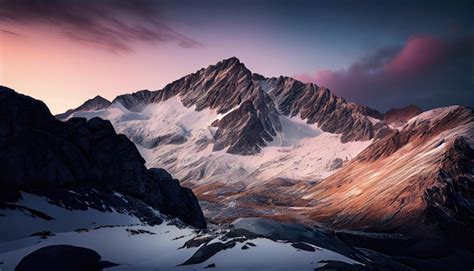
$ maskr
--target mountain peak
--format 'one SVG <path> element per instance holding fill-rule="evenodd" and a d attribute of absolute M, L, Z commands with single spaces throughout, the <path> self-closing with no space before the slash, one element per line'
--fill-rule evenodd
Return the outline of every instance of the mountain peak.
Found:
<path fill-rule="evenodd" d="M 95 97 L 88 100 L 78 107 L 74 109 L 66 111 L 65 113 L 56 115 L 57 118 L 63 120 L 67 119 L 72 114 L 77 111 L 94 111 L 104 109 L 111 105 L 111 102 L 108 100 L 99 95 L 95 96 Z"/>
<path fill-rule="evenodd" d="M 241 64 L 240 60 L 236 57 L 235 56 L 231 57 L 227 59 L 222 60 L 221 62 L 224 63 L 237 64 Z"/>
<path fill-rule="evenodd" d="M 89 100 L 93 101 L 91 100 L 100 101 L 109 101 L 103 97 L 99 95 L 97 95 L 93 98 Z"/>
<path fill-rule="evenodd" d="M 244 63 L 243 63 L 236 57 L 230 57 L 232 58 L 225 59 L 219 62 L 214 65 L 209 66 L 211 67 L 215 67 L 219 70 L 229 71 L 233 71 L 237 72 L 241 70 L 243 70 L 247 73 L 251 74 L 251 71 L 246 67 Z"/>
<path fill-rule="evenodd" d="M 109 106 L 111 103 L 111 102 L 99 95 L 98 95 L 93 98 L 88 100 L 82 105 L 78 108 L 88 108 L 96 110 L 96 107 L 101 107 L 101 108 Z M 94 108 L 91 108 L 92 107 Z"/>

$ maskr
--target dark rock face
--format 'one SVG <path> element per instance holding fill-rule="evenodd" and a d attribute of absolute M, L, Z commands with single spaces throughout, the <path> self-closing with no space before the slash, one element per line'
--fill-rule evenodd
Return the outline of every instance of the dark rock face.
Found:
<path fill-rule="evenodd" d="M 69 117 L 72 113 L 79 111 L 91 111 L 100 110 L 106 108 L 111 105 L 111 102 L 104 98 L 99 95 L 95 97 L 86 101 L 85 103 L 78 107 L 74 109 L 69 110 L 65 113 L 56 115 L 57 119 L 65 119 Z"/>
<path fill-rule="evenodd" d="M 181 187 L 178 182 L 162 170 L 155 169 L 147 170 L 144 165 L 145 161 L 140 155 L 134 144 L 123 135 L 117 135 L 110 122 L 97 118 L 87 121 L 81 118 L 73 118 L 64 123 L 56 120 L 42 102 L 16 93 L 10 89 L 2 87 L 0 93 L 0 165 L 0 187 L 4 190 L 33 190 L 37 192 L 46 191 L 53 188 L 79 187 L 86 186 L 115 191 L 141 199 L 151 206 L 167 214 L 181 219 L 188 224 L 198 227 L 205 227 L 206 223 L 198 203 L 192 192 L 188 189 Z"/>
<path fill-rule="evenodd" d="M 447 236 L 454 240 L 459 240 L 467 244 L 474 249 L 474 173 L 474 151 L 463 137 L 459 137 L 453 143 L 445 154 L 442 161 L 442 165 L 436 177 L 437 184 L 427 189 L 423 197 L 428 206 L 426 213 L 429 222 L 435 223 Z"/>
<path fill-rule="evenodd" d="M 229 113 L 225 117 L 213 124 L 213 125 L 219 127 L 218 128 L 214 136 L 215 141 L 214 150 L 215 151 L 228 147 L 227 153 L 241 154 L 246 155 L 258 153 L 262 147 L 266 146 L 265 140 L 268 141 L 272 141 L 272 136 L 276 135 L 270 120 L 268 124 L 270 131 L 267 130 L 259 116 L 259 111 L 256 110 L 252 102 L 247 100 L 248 101 L 243 102 L 239 108 Z"/>
<path fill-rule="evenodd" d="M 16 271 L 42 270 L 59 271 L 65 270 L 78 271 L 97 271 L 102 270 L 103 267 L 110 267 L 116 265 L 108 262 L 100 262 L 101 256 L 93 250 L 81 247 L 66 245 L 53 245 L 51 246 L 43 247 L 29 254 L 23 258 L 15 268 Z"/>
<path fill-rule="evenodd" d="M 197 199 L 190 188 L 181 187 L 178 180 L 172 178 L 172 177 L 169 173 L 162 169 L 152 168 L 149 171 L 155 180 L 159 180 L 158 183 L 159 191 L 161 191 L 162 197 L 162 203 L 159 204 L 160 208 L 163 212 L 172 214 L 179 218 L 188 224 L 201 228 L 206 228 L 206 223 Z"/>

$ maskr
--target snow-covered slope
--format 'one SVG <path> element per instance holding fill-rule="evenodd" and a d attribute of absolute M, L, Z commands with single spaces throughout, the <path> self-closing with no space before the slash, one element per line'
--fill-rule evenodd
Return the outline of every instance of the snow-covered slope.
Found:
<path fill-rule="evenodd" d="M 203 268 L 214 263 L 218 269 L 234 270 L 255 269 L 289 270 L 310 270 L 325 265 L 324 261 L 338 261 L 350 264 L 360 263 L 336 252 L 313 245 L 307 244 L 312 251 L 299 249 L 287 241 L 276 241 L 262 236 L 248 238 L 244 236 L 228 237 L 223 241 L 229 230 L 216 228 L 204 231 L 185 226 L 176 221 L 166 221 L 158 225 L 149 225 L 130 213 L 121 213 L 115 210 L 101 211 L 90 207 L 85 210 L 70 210 L 50 203 L 48 198 L 22 192 L 22 199 L 14 203 L 24 209 L 0 209 L 0 269 L 5 270 L 12 270 L 24 256 L 40 248 L 57 244 L 78 246 L 92 249 L 100 254 L 104 260 L 118 264 L 109 270 L 128 270 L 132 269 L 147 270 L 194 270 Z M 193 256 L 198 249 L 205 250 L 205 246 L 221 242 L 233 244 L 226 249 L 220 250 L 199 263 L 180 266 Z M 52 218 L 48 220 L 32 215 L 27 209 L 36 213 L 40 212 Z M 192 240 L 206 240 L 195 245 L 188 245 L 187 241 Z M 121 194 L 116 195 L 126 201 Z"/>
<path fill-rule="evenodd" d="M 339 135 L 323 132 L 314 124 L 308 124 L 298 116 L 292 117 L 280 116 L 282 127 L 271 142 L 258 154 L 247 156 L 229 154 L 225 150 L 213 151 L 213 138 L 216 128 L 212 126 L 213 122 L 224 116 L 209 108 L 197 112 L 194 107 L 185 107 L 181 102 L 179 97 L 174 97 L 156 104 L 150 104 L 144 107 L 141 112 L 130 112 L 119 103 L 114 103 L 108 108 L 93 112 L 75 112 L 69 117 L 80 117 L 91 118 L 97 116 L 111 121 L 118 133 L 123 133 L 137 144 L 149 167 L 159 166 L 165 168 L 182 181 L 190 181 L 194 183 L 214 181 L 236 182 L 243 181 L 254 182 L 260 180 L 264 181 L 276 177 L 310 180 L 317 180 L 326 177 L 333 172 L 326 167 L 328 163 L 337 158 L 348 161 L 369 145 L 372 141 L 365 141 L 341 143 Z"/>

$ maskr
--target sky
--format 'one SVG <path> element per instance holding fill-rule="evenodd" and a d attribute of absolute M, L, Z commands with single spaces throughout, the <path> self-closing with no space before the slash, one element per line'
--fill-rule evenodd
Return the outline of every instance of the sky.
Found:
<path fill-rule="evenodd" d="M 327 87 L 335 94 L 349 101 L 368 105 L 383 112 L 391 108 L 415 104 L 425 110 L 453 104 L 474 106 L 474 36 L 474 1 L 404 1 L 304 1 L 300 0 L 288 1 L 209 1 L 95 0 L 0 0 L 0 84 L 44 101 L 53 113 L 60 113 L 78 106 L 86 100 L 99 95 L 111 100 L 117 95 L 145 89 L 157 90 L 169 83 L 199 69 L 234 56 L 240 59 L 251 71 L 270 77 L 284 75 Z"/>

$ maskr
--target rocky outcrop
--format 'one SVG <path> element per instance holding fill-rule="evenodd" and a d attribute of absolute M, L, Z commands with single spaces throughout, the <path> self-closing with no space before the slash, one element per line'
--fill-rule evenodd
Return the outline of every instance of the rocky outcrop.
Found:
<path fill-rule="evenodd" d="M 131 111 L 140 111 L 141 108 L 145 105 L 151 102 L 151 100 L 153 97 L 153 92 L 152 92 L 148 90 L 143 90 L 130 94 L 126 94 L 117 96 L 113 101 L 113 103 L 118 102 L 119 102 L 126 108 Z"/>
<path fill-rule="evenodd" d="M 326 168 L 327 170 L 332 171 L 342 167 L 343 163 L 343 160 L 341 158 L 337 158 L 332 160 L 327 163 Z"/>
<path fill-rule="evenodd" d="M 52 189 L 81 187 L 85 186 L 119 192 L 142 200 L 151 206 L 171 216 L 180 218 L 184 222 L 197 227 L 206 227 L 206 223 L 198 203 L 194 195 L 189 189 L 181 187 L 178 181 L 162 170 L 156 169 L 148 169 L 144 166 L 145 162 L 132 142 L 124 135 L 117 135 L 110 122 L 97 118 L 90 119 L 73 118 L 63 123 L 55 119 L 43 103 L 26 96 L 19 94 L 8 88 L 0 87 L 0 94 L 0 163 L 0 186 L 3 191 L 14 191 L 23 190 L 38 193 Z"/>
<path fill-rule="evenodd" d="M 262 147 L 266 147 L 266 142 L 270 142 L 276 134 L 281 128 L 278 121 L 278 117 L 272 106 L 268 107 L 268 104 L 263 101 L 265 98 L 262 94 L 252 101 L 249 100 L 245 101 L 236 109 L 229 113 L 220 120 L 216 121 L 212 125 L 218 128 L 214 136 L 215 143 L 213 150 L 217 151 L 229 146 L 226 152 L 237 154 L 248 155 L 258 153 Z M 273 114 L 268 112 L 273 110 Z"/>

